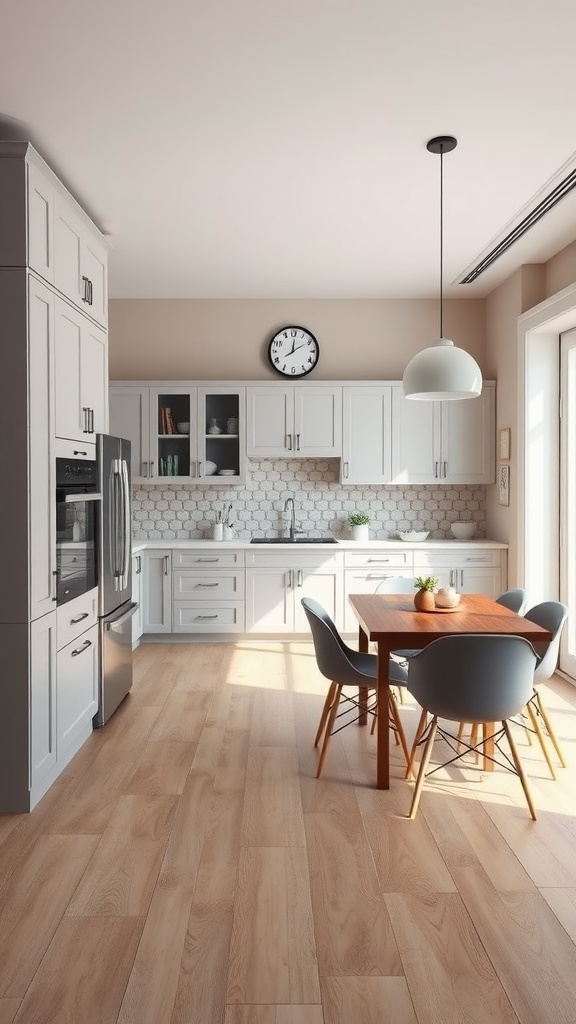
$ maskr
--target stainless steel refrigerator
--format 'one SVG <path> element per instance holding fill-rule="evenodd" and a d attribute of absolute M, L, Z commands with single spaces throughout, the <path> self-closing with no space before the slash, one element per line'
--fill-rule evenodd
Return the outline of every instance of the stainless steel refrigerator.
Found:
<path fill-rule="evenodd" d="M 94 726 L 102 726 L 110 717 L 130 690 L 132 683 L 132 618 L 138 605 L 132 601 L 131 574 L 131 550 L 130 441 L 108 435 L 98 434 L 97 439 L 97 454 L 99 489 L 102 496 L 98 533 L 99 607 L 100 647 L 99 708 L 94 720 Z"/>

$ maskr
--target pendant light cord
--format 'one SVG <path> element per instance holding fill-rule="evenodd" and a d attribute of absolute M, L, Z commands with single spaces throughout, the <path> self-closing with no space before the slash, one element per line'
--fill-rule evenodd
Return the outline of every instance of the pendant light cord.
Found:
<path fill-rule="evenodd" d="M 443 145 L 440 149 L 440 338 L 443 339 Z"/>

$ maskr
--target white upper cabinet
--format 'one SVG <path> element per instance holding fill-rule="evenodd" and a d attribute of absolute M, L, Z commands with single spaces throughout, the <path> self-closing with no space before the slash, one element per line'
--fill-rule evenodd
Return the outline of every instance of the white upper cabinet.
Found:
<path fill-rule="evenodd" d="M 60 299 L 56 300 L 55 347 L 55 394 L 56 436 L 73 440 L 94 440 L 94 434 L 108 430 L 107 359 L 107 335 L 79 311 Z"/>
<path fill-rule="evenodd" d="M 28 164 L 28 265 L 45 280 L 54 285 L 54 224 L 55 192 L 46 178 L 34 164 Z"/>
<path fill-rule="evenodd" d="M 338 457 L 342 450 L 342 388 L 338 386 L 311 385 L 293 386 L 255 385 L 247 388 L 247 456 L 257 458 L 286 457 L 292 455 L 296 457 Z"/>
<path fill-rule="evenodd" d="M 475 399 L 447 402 L 414 401 L 404 398 L 401 384 L 392 386 L 392 465 L 391 482 L 397 484 L 431 483 L 450 484 L 485 484 L 494 482 L 495 406 L 495 385 L 491 382 L 484 385 L 482 395 Z"/>
<path fill-rule="evenodd" d="M 54 228 L 54 246 L 55 286 L 87 315 L 103 325 L 107 324 L 107 252 L 105 244 L 97 239 L 84 218 L 77 209 L 57 196 L 55 205 Z"/>
<path fill-rule="evenodd" d="M 343 432 L 341 474 L 341 482 L 345 484 L 369 484 L 389 482 L 391 477 L 391 386 L 343 387 Z"/>

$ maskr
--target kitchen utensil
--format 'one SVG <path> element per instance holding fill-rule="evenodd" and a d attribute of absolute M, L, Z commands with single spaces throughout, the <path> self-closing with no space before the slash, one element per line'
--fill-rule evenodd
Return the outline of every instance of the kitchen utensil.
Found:
<path fill-rule="evenodd" d="M 409 531 L 407 532 L 398 532 L 398 536 L 402 541 L 407 542 L 421 542 L 425 540 L 429 535 L 429 531 Z"/>

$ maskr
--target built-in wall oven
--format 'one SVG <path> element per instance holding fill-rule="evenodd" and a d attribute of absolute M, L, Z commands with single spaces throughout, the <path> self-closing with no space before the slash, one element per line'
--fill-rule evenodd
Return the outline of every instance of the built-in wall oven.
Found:
<path fill-rule="evenodd" d="M 98 479 L 97 461 L 62 458 L 56 458 L 56 558 L 57 580 L 57 604 L 63 604 L 96 587 L 98 583 L 97 536 L 101 497 Z"/>

